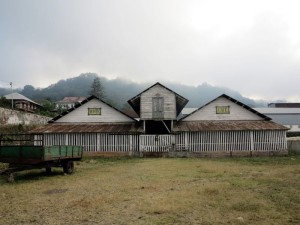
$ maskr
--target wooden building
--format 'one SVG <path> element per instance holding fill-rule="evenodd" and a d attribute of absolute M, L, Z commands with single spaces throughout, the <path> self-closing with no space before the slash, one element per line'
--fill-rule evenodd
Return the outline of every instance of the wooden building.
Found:
<path fill-rule="evenodd" d="M 142 131 L 139 124 L 135 119 L 128 116 L 107 103 L 94 96 L 91 96 L 64 113 L 54 118 L 45 126 L 33 130 L 34 133 L 44 133 L 44 144 L 49 146 L 54 145 L 77 145 L 84 146 L 85 151 L 123 152 L 132 152 L 138 150 L 139 140 L 139 135 Z"/>
<path fill-rule="evenodd" d="M 86 99 L 86 97 L 79 96 L 81 97 L 64 97 L 63 99 L 56 102 L 55 103 L 55 109 L 70 109 L 74 107 L 75 105 L 80 103 Z"/>
<path fill-rule="evenodd" d="M 44 133 L 45 145 L 83 145 L 86 151 L 109 152 L 121 152 L 132 155 L 145 156 L 149 155 L 184 156 L 190 157 L 205 156 L 242 156 L 287 154 L 286 134 L 287 128 L 281 125 L 272 122 L 270 118 L 258 112 L 244 104 L 226 95 L 222 95 L 179 120 L 177 119 L 188 100 L 158 82 L 128 101 L 139 117 L 139 121 L 134 119 L 94 96 L 88 98 L 63 114 L 51 120 L 49 124 L 34 131 Z"/>
<path fill-rule="evenodd" d="M 143 133 L 148 134 L 171 134 L 173 129 L 174 121 L 176 121 L 179 114 L 186 104 L 187 104 L 188 100 L 171 90 L 164 86 L 159 83 L 158 82 L 141 93 L 129 100 L 128 102 L 139 116 L 140 120 L 143 124 Z"/>
<path fill-rule="evenodd" d="M 176 138 L 176 143 L 180 143 L 181 148 L 187 151 L 196 152 L 201 155 L 242 155 L 275 154 L 287 154 L 286 133 L 287 129 L 283 126 L 272 122 L 270 118 L 258 112 L 246 105 L 224 94 L 201 107 L 190 114 L 180 119 L 174 131 Z"/>
<path fill-rule="evenodd" d="M 26 97 L 25 96 L 18 93 L 12 93 L 4 96 L 7 100 L 11 100 L 13 104 L 14 108 L 24 111 L 29 112 L 34 112 L 38 109 L 37 108 L 41 107 L 41 105 L 37 103 Z"/>

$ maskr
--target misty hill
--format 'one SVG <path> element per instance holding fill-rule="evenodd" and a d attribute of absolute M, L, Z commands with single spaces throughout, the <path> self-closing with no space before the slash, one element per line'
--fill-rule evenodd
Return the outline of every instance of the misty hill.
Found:
<path fill-rule="evenodd" d="M 36 88 L 31 85 L 27 85 L 21 90 L 19 92 L 27 97 L 36 101 L 40 101 L 45 99 L 49 99 L 52 101 L 57 101 L 62 99 L 67 96 L 84 96 L 88 98 L 92 82 L 98 75 L 94 73 L 86 73 L 75 77 L 60 81 L 45 88 Z M 255 102 L 254 100 L 244 97 L 239 93 L 228 88 L 212 86 L 205 83 L 195 87 L 173 82 L 162 82 L 162 84 L 176 92 L 189 100 L 187 107 L 199 107 L 224 93 L 252 107 L 266 105 L 266 102 Z M 147 88 L 154 84 L 152 83 L 137 83 L 124 79 L 118 78 L 110 80 L 104 77 L 99 76 L 105 91 L 105 100 L 120 109 L 129 107 L 127 101 Z M 9 93 L 10 89 L 0 89 L 0 95 Z"/>

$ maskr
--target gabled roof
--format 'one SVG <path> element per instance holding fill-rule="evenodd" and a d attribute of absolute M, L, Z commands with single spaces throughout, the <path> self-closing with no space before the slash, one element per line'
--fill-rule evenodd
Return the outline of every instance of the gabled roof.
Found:
<path fill-rule="evenodd" d="M 123 112 L 119 110 L 113 106 L 100 99 L 93 95 L 87 98 L 83 101 L 77 104 L 76 105 L 65 112 L 55 117 L 48 122 L 48 123 L 52 123 L 56 121 L 66 115 L 83 105 L 92 100 L 92 99 L 96 99 L 112 108 L 117 111 L 129 118 L 135 121 L 137 120 L 133 118 Z"/>
<path fill-rule="evenodd" d="M 17 93 L 10 93 L 12 94 L 8 94 L 4 96 L 5 98 L 11 100 L 9 99 L 18 100 L 25 100 L 32 103 L 36 105 L 41 105 L 37 103 L 28 98 L 21 94 Z"/>
<path fill-rule="evenodd" d="M 157 85 L 159 85 L 162 87 L 175 94 L 176 98 L 176 103 L 177 117 L 179 114 L 187 103 L 188 103 L 188 100 L 182 96 L 170 89 L 166 87 L 158 82 L 156 83 L 145 90 L 129 100 L 128 101 L 128 102 L 138 115 L 140 115 L 140 99 L 142 94 L 152 88 Z"/>
<path fill-rule="evenodd" d="M 189 114 L 181 118 L 179 121 L 181 121 L 187 117 L 195 113 L 205 107 L 213 102 L 217 99 L 222 97 L 227 99 L 232 102 L 236 104 L 253 113 L 267 121 L 273 120 L 271 118 L 257 111 L 241 102 L 225 94 L 223 94 L 209 102 L 196 110 Z"/>

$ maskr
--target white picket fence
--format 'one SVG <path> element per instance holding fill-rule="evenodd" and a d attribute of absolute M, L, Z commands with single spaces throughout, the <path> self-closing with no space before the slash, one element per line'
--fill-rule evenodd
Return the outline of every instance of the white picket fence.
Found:
<path fill-rule="evenodd" d="M 169 152 L 174 144 L 175 144 L 173 135 L 140 135 L 140 145 L 139 150 L 142 152 Z"/>
<path fill-rule="evenodd" d="M 201 132 L 183 132 L 175 136 L 176 150 L 186 150 L 195 152 L 212 151 L 253 151 L 257 150 L 261 151 L 278 150 L 283 150 L 287 149 L 286 135 L 285 131 L 205 131 Z"/>
<path fill-rule="evenodd" d="M 210 151 L 257 151 L 270 151 L 287 150 L 286 131 L 269 131 L 213 131 L 191 132 L 182 132 L 177 134 L 167 135 L 151 135 L 129 134 L 92 133 L 68 133 L 44 134 L 44 144 L 49 146 L 60 145 L 74 145 L 83 146 L 85 151 L 110 152 L 158 152 L 181 151 L 201 152 Z"/>
<path fill-rule="evenodd" d="M 45 134 L 44 141 L 45 146 L 62 145 L 72 145 L 83 146 L 85 151 L 90 152 L 123 152 L 138 151 L 139 145 L 139 134 L 121 134 L 99 133 L 57 133 L 55 134 Z"/>

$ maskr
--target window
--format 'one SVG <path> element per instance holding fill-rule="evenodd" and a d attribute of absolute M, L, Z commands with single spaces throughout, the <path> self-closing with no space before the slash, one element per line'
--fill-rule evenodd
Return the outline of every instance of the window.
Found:
<path fill-rule="evenodd" d="M 230 106 L 216 106 L 216 114 L 230 114 Z"/>
<path fill-rule="evenodd" d="M 88 115 L 101 115 L 101 108 L 88 108 Z"/>

